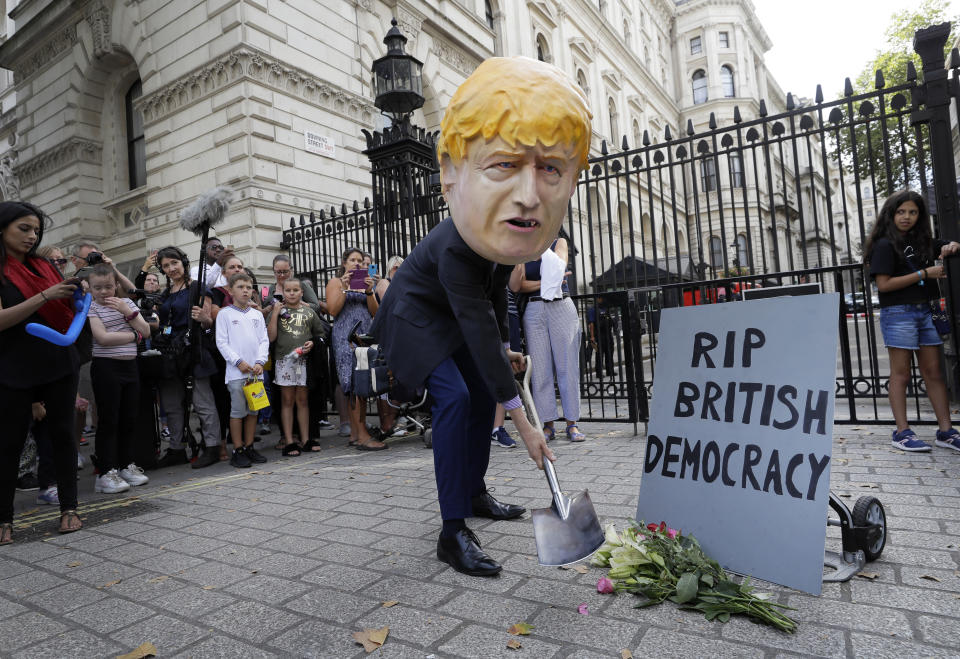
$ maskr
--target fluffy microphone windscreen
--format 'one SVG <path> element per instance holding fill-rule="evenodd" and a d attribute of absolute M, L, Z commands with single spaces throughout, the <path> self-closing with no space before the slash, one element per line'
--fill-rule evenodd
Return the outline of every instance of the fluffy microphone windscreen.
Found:
<path fill-rule="evenodd" d="M 207 192 L 199 196 L 196 201 L 182 211 L 180 217 L 180 227 L 197 235 L 201 235 L 203 231 L 203 225 L 207 224 L 211 227 L 221 222 L 225 217 L 233 198 L 233 192 L 229 187 L 221 186 Z"/>

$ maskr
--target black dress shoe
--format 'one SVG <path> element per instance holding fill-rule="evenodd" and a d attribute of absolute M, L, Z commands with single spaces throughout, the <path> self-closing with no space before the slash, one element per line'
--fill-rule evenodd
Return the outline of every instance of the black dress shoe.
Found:
<path fill-rule="evenodd" d="M 512 504 L 501 503 L 494 498 L 488 491 L 484 491 L 483 493 L 471 499 L 474 517 L 484 517 L 496 520 L 504 520 L 513 519 L 521 516 L 526 510 L 524 507 Z"/>
<path fill-rule="evenodd" d="M 162 468 L 183 464 L 187 464 L 189 461 L 187 458 L 185 449 L 168 449 L 164 457 L 158 460 L 157 467 Z"/>
<path fill-rule="evenodd" d="M 459 572 L 474 576 L 492 576 L 502 571 L 502 566 L 488 555 L 481 549 L 479 541 L 471 529 L 465 528 L 458 531 L 451 537 L 440 536 L 437 545 L 437 555 L 438 559 L 448 564 Z"/>

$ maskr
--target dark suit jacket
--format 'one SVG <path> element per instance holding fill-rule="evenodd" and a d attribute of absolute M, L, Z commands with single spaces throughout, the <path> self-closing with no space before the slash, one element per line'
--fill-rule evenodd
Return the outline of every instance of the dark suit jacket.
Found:
<path fill-rule="evenodd" d="M 489 391 L 500 402 L 506 402 L 518 394 L 511 369 L 502 344 L 509 340 L 506 319 L 506 286 L 512 267 L 495 264 L 477 255 L 463 240 L 449 216 L 439 224 L 416 246 L 397 271 L 375 316 L 371 331 L 376 337 L 395 379 L 409 387 L 420 387 L 434 369 L 466 343 Z"/>

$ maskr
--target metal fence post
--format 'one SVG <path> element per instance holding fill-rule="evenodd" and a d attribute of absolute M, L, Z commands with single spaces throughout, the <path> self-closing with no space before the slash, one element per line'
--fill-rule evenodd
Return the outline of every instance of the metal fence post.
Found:
<path fill-rule="evenodd" d="M 928 125 L 936 213 L 942 239 L 960 241 L 960 210 L 958 206 L 957 183 L 950 118 L 950 85 L 945 63 L 944 51 L 951 28 L 949 21 L 919 30 L 914 35 L 913 48 L 922 60 L 923 82 L 919 87 L 915 107 L 924 106 L 912 114 L 911 123 Z M 957 401 L 960 390 L 960 364 L 957 359 L 958 307 L 960 303 L 960 275 L 955 261 L 947 265 L 947 301 L 949 317 L 951 321 L 951 349 L 948 359 L 948 384 L 952 399 Z"/>

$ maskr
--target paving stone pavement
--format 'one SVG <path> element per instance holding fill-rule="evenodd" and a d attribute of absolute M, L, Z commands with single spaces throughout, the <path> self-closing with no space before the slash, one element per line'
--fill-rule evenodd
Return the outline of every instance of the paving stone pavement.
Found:
<path fill-rule="evenodd" d="M 16 543 L 0 549 L 0 657 L 110 657 L 152 641 L 162 657 L 367 657 L 351 634 L 366 628 L 390 627 L 386 643 L 371 655 L 382 657 L 620 657 L 624 648 L 637 657 L 960 657 L 960 453 L 936 448 L 928 454 L 906 454 L 889 446 L 889 428 L 878 426 L 836 426 L 831 488 L 851 504 L 862 494 L 878 496 L 887 510 L 889 539 L 882 557 L 866 568 L 877 577 L 826 585 L 820 598 L 764 583 L 780 602 L 795 606 L 799 631 L 791 636 L 736 618 L 725 624 L 709 622 L 672 604 L 635 610 L 631 596 L 598 595 L 594 585 L 604 571 L 591 567 L 587 573 L 538 566 L 529 515 L 514 521 L 469 520 L 487 549 L 506 566 L 497 578 L 472 578 L 456 573 L 434 558 L 439 521 L 431 454 L 416 437 L 392 440 L 390 451 L 359 454 L 331 433 L 322 439 L 323 452 L 291 459 L 264 448 L 271 461 L 252 470 L 236 470 L 222 463 L 200 472 L 181 467 L 151 473 L 152 483 L 122 495 L 94 495 L 85 470 L 82 493 L 85 530 L 64 537 L 54 533 L 57 511 L 33 506 L 33 493 L 18 493 Z M 582 423 L 587 443 L 554 442 L 558 473 L 566 491 L 588 488 L 603 521 L 625 522 L 635 509 L 646 441 L 625 424 Z M 501 499 L 533 507 L 549 505 L 548 487 L 523 450 L 493 448 L 487 483 Z M 507 648 L 509 625 L 524 620 L 535 626 L 518 651 Z M 840 549 L 838 531 L 828 528 L 827 548 Z M 587 603 L 589 615 L 578 614 L 579 604 Z M 921 436 L 933 434 L 930 426 L 919 428 Z"/>

